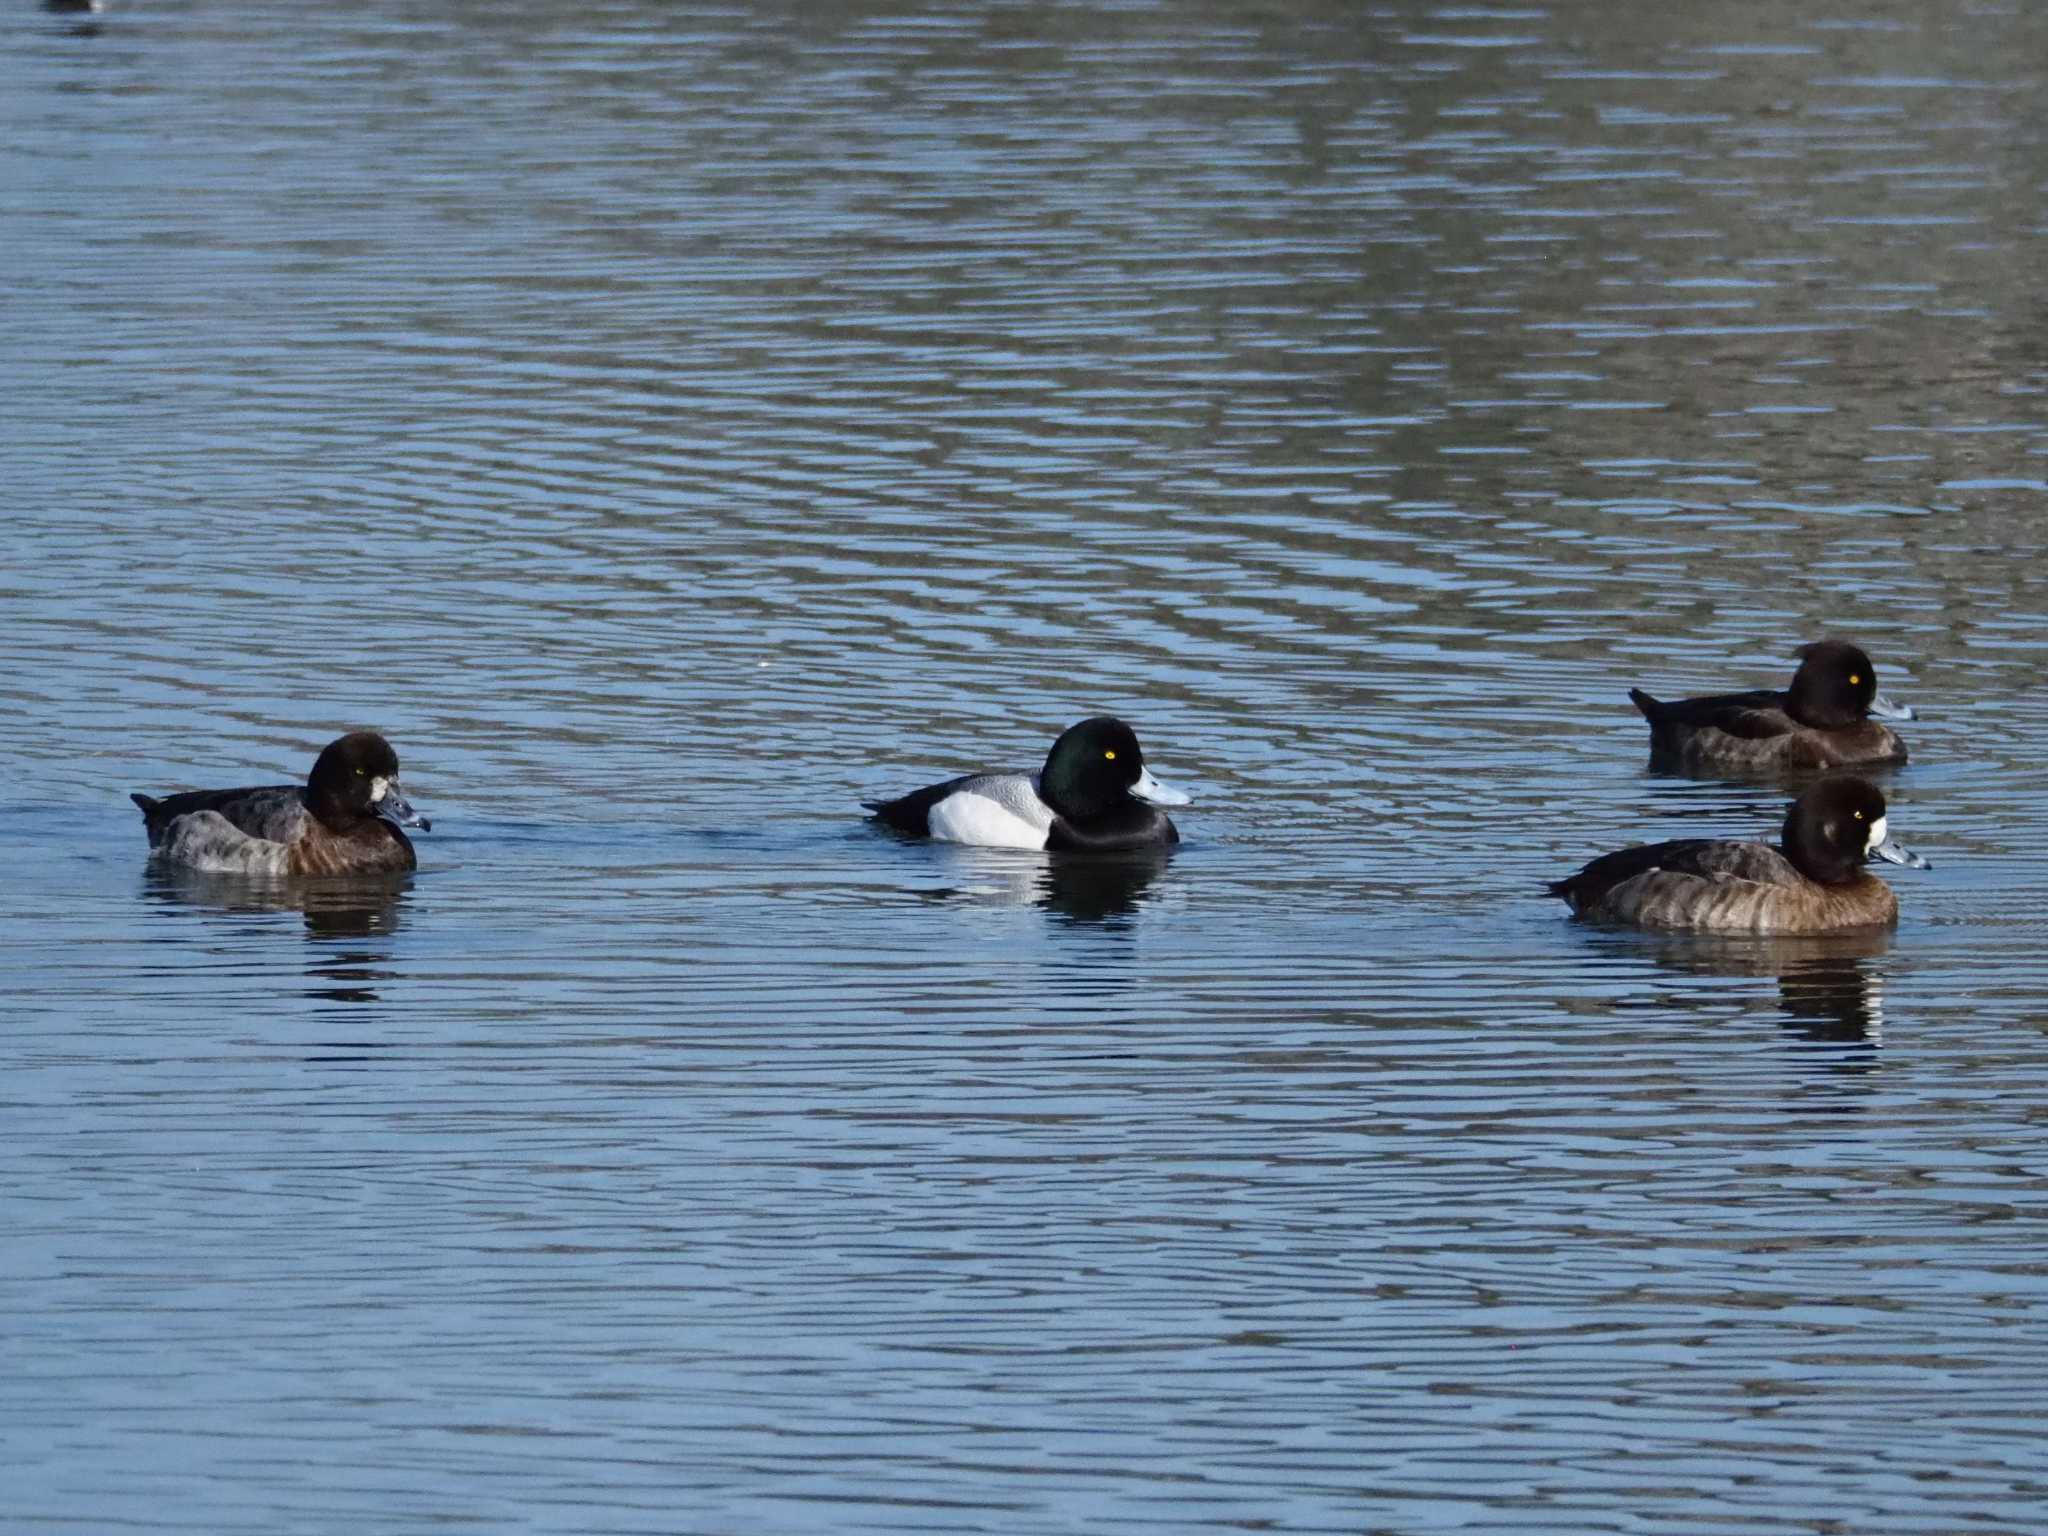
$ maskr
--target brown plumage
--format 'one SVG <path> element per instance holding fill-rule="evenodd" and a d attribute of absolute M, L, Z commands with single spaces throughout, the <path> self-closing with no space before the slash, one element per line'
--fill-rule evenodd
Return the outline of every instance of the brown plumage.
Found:
<path fill-rule="evenodd" d="M 160 799 L 138 793 L 130 796 L 142 811 L 153 856 L 167 863 L 208 872 L 292 877 L 413 870 L 417 856 L 399 823 L 430 829 L 430 823 L 414 811 L 399 789 L 397 754 L 382 737 L 369 731 L 342 736 L 322 751 L 304 787 L 288 785 L 180 793 Z"/>
<path fill-rule="evenodd" d="M 1914 715 L 1878 693 L 1874 666 L 1863 649 L 1843 641 L 1825 640 L 1802 647 L 1800 665 L 1788 688 L 1660 701 L 1638 688 L 1628 696 L 1650 724 L 1653 761 L 1686 772 L 1756 774 L 1904 763 L 1908 751 L 1898 735 L 1871 715 L 1910 720 Z"/>
<path fill-rule="evenodd" d="M 1892 925 L 1898 917 L 1898 900 L 1887 884 L 1863 870 L 1871 857 L 1924 868 L 1927 862 L 1889 839 L 1884 798 L 1867 780 L 1839 775 L 1811 786 L 1789 808 L 1778 847 L 1727 840 L 1689 839 L 1628 848 L 1596 858 L 1578 872 L 1547 887 L 1580 917 L 1658 929 L 1727 933 L 1798 934 Z"/>

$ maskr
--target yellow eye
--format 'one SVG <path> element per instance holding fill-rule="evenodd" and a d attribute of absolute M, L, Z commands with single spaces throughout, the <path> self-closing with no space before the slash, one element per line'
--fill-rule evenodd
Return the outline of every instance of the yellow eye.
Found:
<path fill-rule="evenodd" d="M 1116 754 L 1114 750 L 1105 750 L 1104 756 L 1106 760 L 1115 760 Z"/>
<path fill-rule="evenodd" d="M 1851 674 L 1848 680 L 1852 686 L 1859 685 L 1862 680 L 1860 674 Z"/>
<path fill-rule="evenodd" d="M 1862 811 L 1858 810 L 1852 813 L 1855 819 L 1859 822 L 1865 820 L 1865 815 Z"/>

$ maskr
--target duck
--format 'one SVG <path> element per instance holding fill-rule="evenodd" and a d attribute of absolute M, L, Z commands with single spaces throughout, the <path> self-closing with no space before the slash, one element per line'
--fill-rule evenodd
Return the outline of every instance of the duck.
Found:
<path fill-rule="evenodd" d="M 1566 901 L 1575 917 L 1660 930 L 1728 934 L 1795 935 L 1892 926 L 1900 911 L 1894 891 L 1863 868 L 1874 859 L 1923 870 L 1929 862 L 1890 837 L 1885 797 L 1870 781 L 1854 775 L 1833 775 L 1813 783 L 1790 804 L 1776 848 L 1759 841 L 1688 839 L 1631 847 L 1597 857 L 1576 873 L 1547 885 L 1547 892 Z"/>
<path fill-rule="evenodd" d="M 1913 721 L 1916 713 L 1879 692 L 1875 667 L 1862 647 L 1839 639 L 1823 639 L 1800 648 L 1798 666 L 1788 688 L 1660 701 L 1640 688 L 1630 688 L 1629 697 L 1650 725 L 1652 759 L 1692 773 L 1763 773 L 1903 764 L 1908 758 L 1904 742 L 1882 720 Z"/>
<path fill-rule="evenodd" d="M 1161 807 L 1189 804 L 1188 796 L 1161 783 L 1149 770 L 1134 729 L 1118 718 L 1098 715 L 1070 727 L 1057 736 L 1040 771 L 993 771 L 964 775 L 885 801 L 862 802 L 874 819 L 904 835 L 976 846 L 1066 852 L 1117 852 L 1176 844 L 1180 834 Z"/>
<path fill-rule="evenodd" d="M 137 792 L 130 796 L 142 812 L 153 858 L 164 864 L 211 873 L 275 876 L 299 876 L 402 872 L 417 869 L 417 855 L 401 827 L 431 830 L 430 820 L 416 812 L 400 790 L 398 754 L 384 737 L 370 730 L 345 734 L 321 750 L 305 784 L 177 793 L 160 798 Z"/>

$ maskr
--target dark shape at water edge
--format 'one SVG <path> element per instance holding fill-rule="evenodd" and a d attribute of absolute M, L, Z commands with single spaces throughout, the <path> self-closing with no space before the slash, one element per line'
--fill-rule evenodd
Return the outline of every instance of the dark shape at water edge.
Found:
<path fill-rule="evenodd" d="M 151 862 L 144 870 L 144 896 L 168 905 L 221 914 L 301 913 L 308 938 L 316 940 L 354 939 L 389 936 L 399 927 L 401 906 L 414 878 L 409 873 L 304 878 L 266 878 L 214 874 Z"/>
<path fill-rule="evenodd" d="M 1876 963 L 1888 952 L 1893 938 L 1892 930 L 1878 928 L 1830 934 L 1768 937 L 1709 935 L 1660 938 L 1652 952 L 1656 964 L 1669 971 L 1715 976 L 1774 976 L 1778 983 L 1779 1027 L 1812 1043 L 1878 1049 L 1882 1043 L 1884 968 Z"/>
<path fill-rule="evenodd" d="M 375 984 L 393 979 L 384 942 L 400 927 L 402 909 L 414 877 L 410 874 L 285 879 L 218 875 L 153 863 L 145 869 L 143 895 L 155 901 L 199 915 L 226 919 L 297 912 L 304 921 L 308 995 L 323 1002 L 363 1005 L 381 1001 Z M 184 942 L 190 936 L 180 932 L 173 941 Z"/>
<path fill-rule="evenodd" d="M 1159 848 L 1111 856 L 1057 855 L 1049 857 L 1042 881 L 1039 903 L 1046 911 L 1073 923 L 1101 923 L 1132 916 L 1143 906 L 1150 887 L 1166 869 L 1173 853 L 1169 848 Z"/>

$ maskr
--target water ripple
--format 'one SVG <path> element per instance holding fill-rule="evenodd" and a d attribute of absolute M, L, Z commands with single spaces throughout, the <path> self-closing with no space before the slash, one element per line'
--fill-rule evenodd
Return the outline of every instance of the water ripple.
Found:
<path fill-rule="evenodd" d="M 1811 1529 L 1817 1511 L 1871 1533 L 2038 1524 L 2040 859 L 2043 372 L 2035 343 L 2036 17 L 1600 15 L 1578 6 L 1001 9 L 282 6 L 15 14 L 0 66 L 7 143 L 0 678 L 8 767 L 3 1297 L 14 1324 L 0 1450 L 15 1519 L 223 1532 L 456 1521 L 564 1530 Z M 1933 872 L 1903 875 L 1896 935 L 1783 946 L 1662 942 L 1571 927 L 1540 885 L 1596 851 L 1647 836 L 1770 832 L 1779 789 L 1652 777 L 1626 696 L 1771 684 L 1819 632 L 1856 635 L 1922 717 L 1885 792 Z M 126 791 L 285 778 L 352 724 L 387 730 L 436 829 L 396 887 L 261 891 L 147 873 Z M 1032 764 L 1060 726 L 1105 708 L 1136 720 L 1160 773 L 1196 793 L 1172 857 L 1096 868 L 872 836 L 857 802 L 969 767 Z"/>

